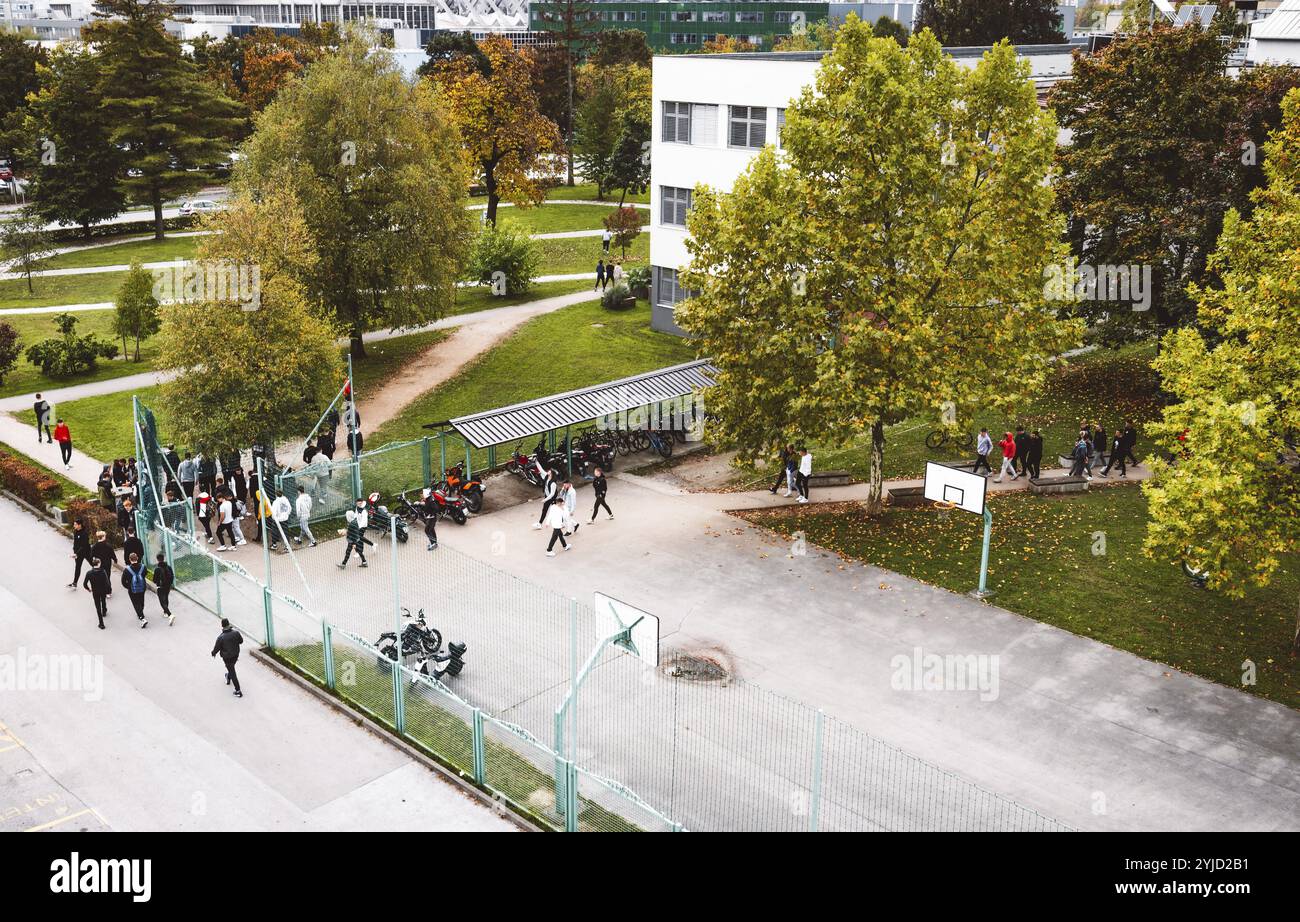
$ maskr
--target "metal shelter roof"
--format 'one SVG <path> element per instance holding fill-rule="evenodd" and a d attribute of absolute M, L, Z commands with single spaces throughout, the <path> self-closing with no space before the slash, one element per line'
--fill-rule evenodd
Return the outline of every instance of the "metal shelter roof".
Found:
<path fill-rule="evenodd" d="M 586 388 L 449 420 L 451 427 L 477 449 L 513 441 L 620 412 L 688 396 L 697 390 L 713 386 L 716 370 L 708 358 L 665 368 Z"/>

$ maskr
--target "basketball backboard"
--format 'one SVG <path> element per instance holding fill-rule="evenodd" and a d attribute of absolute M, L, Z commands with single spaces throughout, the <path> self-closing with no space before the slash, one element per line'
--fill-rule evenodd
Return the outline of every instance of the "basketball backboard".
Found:
<path fill-rule="evenodd" d="M 970 472 L 934 462 L 927 462 L 924 486 L 924 496 L 927 500 L 951 503 L 957 508 L 979 515 L 984 513 L 987 483 L 985 477 Z"/>
<path fill-rule="evenodd" d="M 614 641 L 614 645 L 636 656 L 653 668 L 659 665 L 659 619 L 655 616 L 599 592 L 594 592 L 594 607 L 597 615 L 596 628 L 598 641 L 622 631 L 623 637 Z"/>

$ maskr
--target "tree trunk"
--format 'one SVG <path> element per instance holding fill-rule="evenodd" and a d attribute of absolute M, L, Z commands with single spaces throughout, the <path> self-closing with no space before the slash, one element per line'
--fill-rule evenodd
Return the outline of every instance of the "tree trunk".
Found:
<path fill-rule="evenodd" d="M 151 196 L 154 213 L 155 235 L 154 239 L 160 241 L 164 239 L 164 229 L 163 206 L 160 190 L 156 185 L 151 190 Z"/>
<path fill-rule="evenodd" d="M 135 339 L 134 360 L 137 364 L 140 360 L 140 339 L 138 336 Z"/>
<path fill-rule="evenodd" d="M 574 92 L 573 69 L 573 58 L 572 49 L 566 49 L 567 97 L 566 123 L 567 185 L 571 187 L 575 185 L 574 172 L 573 138 L 573 96 Z"/>
<path fill-rule="evenodd" d="M 34 291 L 32 279 L 32 270 L 29 264 L 26 268 L 25 274 L 29 292 L 29 294 L 34 294 Z"/>
<path fill-rule="evenodd" d="M 869 480 L 869 493 L 867 501 L 867 511 L 869 515 L 880 515 L 883 511 L 883 454 L 885 442 L 883 421 L 876 421 L 872 427 L 872 441 Z"/>
<path fill-rule="evenodd" d="M 354 328 L 350 335 L 350 353 L 353 359 L 364 359 L 367 355 L 361 331 Z"/>
<path fill-rule="evenodd" d="M 496 224 L 497 209 L 500 198 L 495 180 L 494 167 L 485 170 L 484 178 L 487 195 L 486 223 L 494 228 Z"/>

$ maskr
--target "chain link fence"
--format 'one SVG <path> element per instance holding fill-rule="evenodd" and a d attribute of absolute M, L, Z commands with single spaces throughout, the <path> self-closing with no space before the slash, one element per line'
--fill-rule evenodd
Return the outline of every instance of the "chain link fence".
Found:
<path fill-rule="evenodd" d="M 557 713 L 573 691 L 580 668 L 596 647 L 604 623 L 591 606 L 532 584 L 445 545 L 429 553 L 421 533 L 401 542 L 396 533 L 369 532 L 370 545 L 340 569 L 345 544 L 339 528 L 316 528 L 317 547 L 288 543 L 284 552 L 262 552 L 261 568 L 218 558 L 178 513 L 161 508 L 144 533 L 151 553 L 164 550 L 177 572 L 176 589 L 233 623 L 292 667 L 546 827 L 576 831 L 661 830 L 875 831 L 902 830 L 1055 831 L 1069 827 L 904 752 L 818 710 L 734 677 L 693 673 L 668 664 L 656 668 L 611 646 L 604 647 L 568 707 L 562 736 Z M 428 482 L 427 441 L 385 447 L 333 465 L 327 494 L 345 497 L 340 513 L 362 489 L 387 495 Z M 385 632 L 399 635 L 420 613 L 440 635 L 441 650 L 465 643 L 464 670 L 437 680 L 416 670 L 416 658 L 395 662 L 380 651 Z M 281 489 L 306 483 L 306 475 L 300 472 L 280 478 Z M 326 521 L 339 513 L 313 512 L 313 521 Z"/>

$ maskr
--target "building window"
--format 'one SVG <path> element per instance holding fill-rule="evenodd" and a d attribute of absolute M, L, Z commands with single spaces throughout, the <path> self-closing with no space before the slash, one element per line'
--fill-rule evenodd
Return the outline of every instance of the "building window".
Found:
<path fill-rule="evenodd" d="M 738 11 L 735 15 L 735 21 L 738 23 L 761 23 L 764 21 L 762 12 L 750 12 Z"/>
<path fill-rule="evenodd" d="M 698 33 L 671 33 L 669 40 L 670 44 L 688 44 L 692 45 L 699 44 L 700 36 Z"/>
<path fill-rule="evenodd" d="M 692 104 L 690 110 L 691 114 L 690 133 L 690 143 L 697 146 L 716 147 L 717 143 L 718 106 L 710 104 Z"/>
<path fill-rule="evenodd" d="M 790 12 L 775 12 L 773 15 L 773 22 L 779 24 L 785 24 L 790 22 Z"/>
<path fill-rule="evenodd" d="M 776 116 L 775 141 L 778 148 L 782 148 L 782 137 L 785 124 L 786 109 L 782 108 L 776 110 Z"/>
<path fill-rule="evenodd" d="M 691 189 L 661 186 L 661 223 L 665 225 L 685 227 L 686 222 L 686 215 L 689 210 L 691 202 Z"/>
<path fill-rule="evenodd" d="M 766 108 L 750 106 L 729 106 L 729 146 L 734 147 L 755 149 L 763 147 L 766 142 Z"/>
<path fill-rule="evenodd" d="M 663 106 L 663 114 L 662 141 L 669 143 L 676 143 L 691 144 L 691 103 L 673 102 L 664 101 Z"/>
<path fill-rule="evenodd" d="M 701 13 L 701 20 L 705 22 L 729 22 L 729 14 L 725 12 L 718 12 L 706 11 Z"/>
<path fill-rule="evenodd" d="M 695 11 L 673 11 L 671 14 L 671 21 L 678 22 L 695 22 L 697 17 Z"/>
<path fill-rule="evenodd" d="M 692 293 L 680 285 L 678 270 L 660 267 L 655 267 L 657 279 L 655 298 L 658 305 L 673 308 L 679 303 L 690 297 Z"/>
<path fill-rule="evenodd" d="M 647 12 L 643 10 L 639 14 L 639 20 L 644 23 L 647 19 Z"/>

